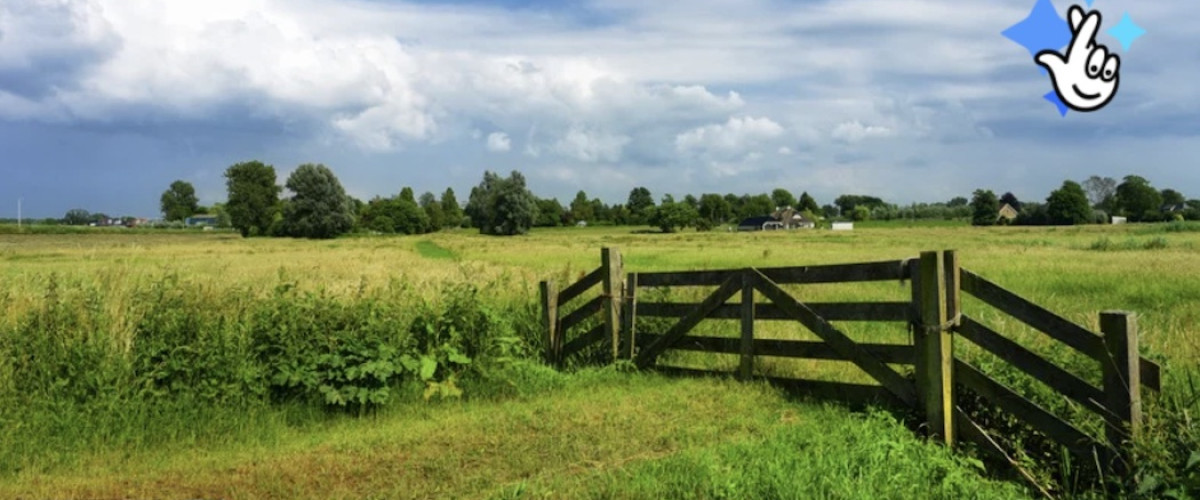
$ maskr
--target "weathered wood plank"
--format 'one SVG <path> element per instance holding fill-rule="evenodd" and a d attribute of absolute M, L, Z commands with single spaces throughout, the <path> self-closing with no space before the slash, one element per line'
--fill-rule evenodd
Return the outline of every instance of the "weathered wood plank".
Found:
<path fill-rule="evenodd" d="M 742 277 L 741 312 L 741 327 L 739 376 L 744 380 L 750 379 L 753 373 L 755 349 L 754 329 L 755 311 L 753 280 L 749 273 L 743 273 Z"/>
<path fill-rule="evenodd" d="M 908 271 L 902 260 L 876 262 L 806 266 L 798 266 L 763 268 L 756 269 L 777 284 L 807 284 L 899 280 L 908 278 Z M 730 276 L 742 272 L 738 270 L 704 270 L 702 271 L 684 271 L 639 273 L 639 286 L 646 287 L 679 286 L 717 286 Z"/>
<path fill-rule="evenodd" d="M 558 305 L 564 305 L 598 284 L 603 280 L 605 271 L 603 267 L 599 267 L 588 274 L 583 278 L 564 289 L 558 295 Z"/>
<path fill-rule="evenodd" d="M 828 303 L 804 303 L 812 310 L 827 321 L 861 321 L 880 322 L 884 321 L 907 322 L 910 304 L 906 302 L 876 302 L 846 303 L 830 302 Z M 638 306 L 638 315 L 646 317 L 682 317 L 700 304 L 691 303 L 641 302 Z M 755 306 L 756 320 L 793 321 L 794 319 L 772 303 L 760 303 Z M 727 304 L 719 307 L 709 315 L 709 319 L 737 319 L 741 317 L 740 304 Z"/>
<path fill-rule="evenodd" d="M 753 350 L 756 356 L 763 356 L 822 360 L 851 361 L 823 341 L 780 340 L 776 339 L 754 339 Z M 674 350 L 728 354 L 739 354 L 742 346 L 740 338 L 726 337 L 707 337 L 685 336 L 668 348 Z M 893 364 L 912 364 L 914 359 L 914 346 L 899 344 L 859 344 L 864 350 L 884 363 Z M 639 335 L 640 342 L 652 342 L 662 335 L 647 333 L 643 333 Z"/>
<path fill-rule="evenodd" d="M 557 297 L 557 291 L 552 280 L 549 280 L 540 282 L 540 295 L 542 306 L 542 320 L 543 330 L 545 334 L 544 341 L 544 358 L 546 362 L 552 364 L 556 363 L 557 357 L 557 338 L 556 331 L 558 326 Z"/>
<path fill-rule="evenodd" d="M 853 406 L 864 407 L 871 405 L 881 405 L 901 409 L 906 408 L 903 402 L 882 386 L 869 384 L 861 384 L 776 377 L 758 377 L 761 379 L 792 394 L 847 403 Z M 727 372 L 704 370 L 660 365 L 655 367 L 655 371 L 667 375 L 685 377 L 727 377 L 735 374 Z"/>
<path fill-rule="evenodd" d="M 989 401 L 1065 447 L 1078 457 L 1093 461 L 1093 450 L 1107 450 L 1107 447 L 1074 426 L 1013 391 L 980 371 L 968 363 L 955 359 L 955 380 L 960 386 L 972 390 Z"/>
<path fill-rule="evenodd" d="M 594 315 L 602 310 L 605 303 L 604 297 L 596 297 L 584 304 L 561 319 L 559 324 L 558 331 L 565 332 L 582 322 L 584 320 Z"/>
<path fill-rule="evenodd" d="M 1113 464 L 1115 474 L 1124 474 L 1133 469 L 1133 444 L 1139 437 L 1142 425 L 1142 411 L 1140 373 L 1138 350 L 1138 331 L 1136 317 L 1132 313 L 1121 311 L 1104 311 L 1100 317 L 1100 324 L 1108 355 L 1102 363 L 1105 404 L 1110 410 L 1105 427 L 1107 442 L 1119 452 L 1120 460 Z"/>
<path fill-rule="evenodd" d="M 605 340 L 606 336 L 606 332 L 603 324 L 599 324 L 584 334 L 571 340 L 562 347 L 561 358 L 564 359 L 598 342 Z"/>
<path fill-rule="evenodd" d="M 623 319 L 621 343 L 622 347 L 621 359 L 629 360 L 633 360 L 636 350 L 636 327 L 637 305 L 636 293 L 637 273 L 629 273 L 626 278 L 625 293 L 625 303 L 622 310 Z"/>
<path fill-rule="evenodd" d="M 1140 377 L 1142 385 L 1157 392 L 1161 392 L 1161 367 L 1156 363 L 1144 357 L 1140 357 L 1139 364 Z"/>
<path fill-rule="evenodd" d="M 1068 371 L 1058 366 L 980 323 L 967 315 L 963 315 L 958 331 L 961 336 L 999 357 L 1010 364 L 1101 416 L 1105 416 L 1109 411 L 1103 406 L 1104 392 Z"/>
<path fill-rule="evenodd" d="M 921 320 L 919 326 L 915 331 L 914 340 L 916 357 L 914 367 L 918 398 L 923 408 L 929 435 L 952 447 L 955 438 L 953 416 L 953 347 L 951 334 L 947 327 L 947 311 L 946 252 L 922 252 L 920 260 L 920 301 L 918 309 Z"/>
<path fill-rule="evenodd" d="M 602 266 L 603 274 L 602 283 L 604 306 L 603 304 L 605 330 L 610 342 L 612 359 L 617 360 L 620 356 L 620 327 L 622 299 L 622 293 L 621 288 L 624 283 L 622 278 L 623 270 L 623 262 L 619 250 L 615 248 L 602 248 Z"/>
<path fill-rule="evenodd" d="M 741 277 L 735 274 L 731 276 L 712 294 L 700 304 L 700 306 L 685 316 L 661 337 L 645 346 L 639 353 L 636 364 L 642 368 L 649 366 L 665 349 L 685 335 L 718 306 L 726 301 L 741 288 Z"/>
<path fill-rule="evenodd" d="M 1103 340 L 1099 335 L 1013 293 L 963 268 L 961 272 L 962 290 L 980 299 L 990 305 L 1057 340 L 1099 361 L 1105 354 Z"/>
<path fill-rule="evenodd" d="M 791 315 L 837 351 L 861 368 L 908 405 L 915 406 L 917 401 L 915 387 L 888 366 L 864 350 L 860 346 L 804 305 L 797 301 L 761 273 L 755 272 L 756 279 L 756 288 L 787 313 Z"/>

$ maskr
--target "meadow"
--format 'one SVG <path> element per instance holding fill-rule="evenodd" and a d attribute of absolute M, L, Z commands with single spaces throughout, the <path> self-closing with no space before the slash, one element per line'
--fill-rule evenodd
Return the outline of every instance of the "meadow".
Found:
<path fill-rule="evenodd" d="M 1189 416 L 1200 409 L 1192 380 L 1200 367 L 1200 227 L 1186 224 L 977 228 L 897 223 L 867 225 L 852 231 L 634 233 L 628 228 L 561 228 L 506 239 L 455 231 L 412 237 L 349 237 L 328 241 L 241 238 L 235 234 L 139 231 L 68 234 L 0 234 L 0 496 L 12 497 L 565 498 L 1024 498 L 1030 494 L 1017 483 L 990 478 L 979 461 L 921 442 L 896 416 L 881 412 L 853 413 L 835 405 L 792 398 L 765 386 L 716 380 L 681 380 L 608 368 L 571 367 L 562 373 L 541 366 L 536 283 L 547 278 L 565 285 L 598 265 L 600 247 L 619 247 L 628 272 L 716 268 L 765 267 L 902 259 L 929 250 L 956 249 L 964 267 L 1094 330 L 1101 310 L 1120 309 L 1138 312 L 1143 353 L 1164 364 L 1164 395 L 1151 401 L 1147 458 L 1158 495 L 1193 480 L 1196 437 Z M 1092 381 L 1100 376 L 1060 347 L 1012 320 L 969 301 L 963 307 Z M 904 283 L 794 287 L 804 300 L 908 300 Z M 866 377 L 844 362 L 765 361 L 758 368 L 761 374 L 864 382 Z M 902 342 L 908 335 L 902 325 L 873 324 L 845 326 L 852 338 Z M 736 357 L 674 353 L 664 360 L 676 365 L 732 369 Z M 770 323 L 763 336 L 815 339 L 792 324 Z M 1039 477 L 1067 493 L 1076 492 L 1056 470 L 1040 470 Z M 698 333 L 735 336 L 736 322 L 710 323 Z M 1044 404 L 1072 414 L 1071 404 L 1046 396 Z M 1014 375 L 1004 381 L 1033 389 L 1036 384 Z"/>

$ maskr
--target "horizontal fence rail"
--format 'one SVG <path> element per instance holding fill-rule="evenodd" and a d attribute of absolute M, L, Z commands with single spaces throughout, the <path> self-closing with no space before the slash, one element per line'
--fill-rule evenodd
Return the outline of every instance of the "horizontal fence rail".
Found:
<path fill-rule="evenodd" d="M 911 305 L 907 302 L 864 302 L 860 303 L 806 303 L 816 314 L 830 321 L 905 322 L 909 320 Z M 637 306 L 637 315 L 643 317 L 680 317 L 700 305 L 693 303 L 639 302 Z M 755 304 L 755 320 L 792 320 L 795 319 L 774 304 Z M 741 304 L 723 304 L 707 317 L 711 319 L 741 319 Z"/>
<path fill-rule="evenodd" d="M 866 263 L 794 267 L 754 268 L 776 284 L 808 284 L 861 282 L 899 280 L 908 279 L 908 269 L 904 260 Z M 743 269 L 732 270 L 660 272 L 638 273 L 638 287 L 695 286 L 718 286 L 731 276 L 739 276 Z"/>

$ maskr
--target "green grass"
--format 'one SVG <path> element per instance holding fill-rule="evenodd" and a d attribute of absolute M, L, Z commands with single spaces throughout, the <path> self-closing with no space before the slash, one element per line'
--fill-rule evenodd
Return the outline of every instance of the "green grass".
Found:
<path fill-rule="evenodd" d="M 323 242 L 191 232 L 93 231 L 80 234 L 0 234 L 0 431 L 0 497 L 390 497 L 451 496 L 520 498 L 953 497 L 976 487 L 984 498 L 1008 498 L 1011 486 L 981 480 L 975 466 L 922 443 L 898 422 L 788 400 L 763 389 L 716 381 L 685 381 L 597 372 L 568 375 L 498 368 L 512 359 L 530 359 L 540 348 L 536 282 L 549 278 L 564 286 L 598 266 L 600 247 L 620 247 L 628 271 L 766 267 L 901 259 L 928 250 L 955 248 L 965 267 L 1080 324 L 1096 330 L 1099 310 L 1135 310 L 1145 354 L 1164 363 L 1164 396 L 1147 401 L 1146 471 L 1169 485 L 1184 484 L 1188 457 L 1200 438 L 1189 416 L 1200 412 L 1192 382 L 1200 372 L 1200 251 L 1200 232 L 1172 224 L 1047 228 L 904 227 L 898 221 L 889 226 L 857 225 L 852 232 L 809 231 L 636 234 L 632 228 L 556 228 L 500 239 L 459 231 L 412 237 L 355 237 Z M 318 383 L 301 397 L 272 395 L 269 358 L 296 361 L 300 373 L 336 378 L 348 373 L 312 360 L 376 358 L 371 342 L 382 339 L 404 352 L 418 353 L 411 336 L 425 328 L 416 318 L 457 317 L 480 313 L 496 328 L 441 328 L 441 332 L 475 331 L 491 346 L 457 381 L 463 401 L 426 402 L 412 373 L 390 380 L 391 398 L 366 412 L 328 405 Z M 968 298 L 963 306 L 973 316 L 1097 385 L 1100 367 L 997 311 Z M 1095 434 L 1100 424 L 1038 384 L 957 343 L 988 372 Z M 807 301 L 908 300 L 907 284 L 883 283 L 789 287 Z M 856 382 L 870 380 L 847 363 L 766 359 L 759 365 L 761 374 Z M 906 343 L 903 324 L 840 324 L 853 339 Z M 730 370 L 737 357 L 669 352 L 666 363 Z M 764 337 L 815 340 L 814 335 L 786 322 L 762 322 L 755 331 Z M 446 290 L 466 282 L 476 283 L 475 308 L 453 309 Z M 737 336 L 737 322 L 703 322 L 696 334 Z M 820 420 L 821 428 L 776 426 L 783 413 Z M 705 290 L 677 291 L 671 300 L 699 301 Z M 1054 471 L 1035 470 L 1044 482 L 1054 479 Z M 915 477 L 918 489 L 893 477 Z M 880 467 L 879 453 L 896 466 Z M 349 344 L 352 350 L 320 350 Z"/>

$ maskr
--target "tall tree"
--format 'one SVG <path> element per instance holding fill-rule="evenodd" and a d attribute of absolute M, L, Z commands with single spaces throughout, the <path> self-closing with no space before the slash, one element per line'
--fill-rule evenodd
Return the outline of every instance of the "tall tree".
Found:
<path fill-rule="evenodd" d="M 1087 223 L 1093 219 L 1087 195 L 1081 185 L 1073 181 L 1066 180 L 1058 190 L 1053 191 L 1047 199 L 1046 209 L 1049 222 L 1055 225 L 1073 225 Z"/>
<path fill-rule="evenodd" d="M 1161 191 L 1162 205 L 1186 205 L 1186 197 L 1181 193 L 1173 189 L 1168 188 Z"/>
<path fill-rule="evenodd" d="M 464 214 L 462 208 L 459 204 L 452 188 L 447 188 L 443 194 L 441 200 L 443 216 L 446 222 L 447 227 L 460 227 L 464 218 Z"/>
<path fill-rule="evenodd" d="M 558 200 L 554 198 L 537 200 L 538 208 L 538 216 L 534 225 L 540 227 L 554 227 L 562 225 L 566 215 L 564 209 Z"/>
<path fill-rule="evenodd" d="M 799 200 L 799 210 L 803 211 L 807 211 L 813 214 L 821 213 L 821 208 L 817 203 L 814 198 L 805 191 L 802 194 Z"/>
<path fill-rule="evenodd" d="M 779 208 L 792 207 L 797 207 L 797 202 L 792 193 L 785 189 L 781 188 L 775 188 L 770 195 L 775 206 Z"/>
<path fill-rule="evenodd" d="M 774 212 L 775 206 L 770 196 L 764 193 L 757 195 L 745 195 L 741 198 L 739 218 L 745 218 L 768 215 Z"/>
<path fill-rule="evenodd" d="M 527 188 L 524 176 L 519 171 L 513 171 L 507 179 L 489 171 L 485 171 L 484 177 L 479 186 L 473 188 L 467 207 L 467 212 L 475 226 L 479 228 L 482 234 L 497 235 L 514 235 L 527 233 L 537 216 L 538 209 L 536 199 Z"/>
<path fill-rule="evenodd" d="M 1021 203 L 1014 194 L 1010 192 L 1006 192 L 1000 197 L 999 201 L 1001 205 L 1006 204 L 1010 206 L 1015 210 L 1019 212 L 1021 209 Z"/>
<path fill-rule="evenodd" d="M 972 224 L 978 226 L 989 226 L 995 224 L 999 216 L 999 202 L 995 194 L 990 190 L 985 190 L 979 189 L 974 192 L 971 204 L 973 210 Z"/>
<path fill-rule="evenodd" d="M 964 197 L 958 196 L 960 197 L 955 197 L 950 200 L 946 205 L 948 207 L 958 207 L 967 206 L 970 202 Z"/>
<path fill-rule="evenodd" d="M 699 216 L 709 222 L 710 226 L 715 226 L 725 221 L 729 220 L 732 216 L 732 208 L 727 200 L 722 195 L 711 193 L 701 195 L 699 202 Z"/>
<path fill-rule="evenodd" d="M 593 207 L 584 191 L 580 190 L 576 195 L 570 206 L 571 217 L 573 221 L 584 221 L 595 222 L 594 219 Z"/>
<path fill-rule="evenodd" d="M 1123 182 L 1115 188 L 1114 203 L 1118 213 L 1125 215 L 1134 221 L 1150 221 L 1158 219 L 1162 200 L 1162 194 L 1150 185 L 1149 181 L 1139 176 L 1131 175 L 1125 177 Z"/>
<path fill-rule="evenodd" d="M 630 222 L 635 225 L 640 225 L 647 224 L 655 205 L 655 203 L 649 190 L 644 187 L 637 187 L 630 191 L 626 206 L 630 214 Z"/>
<path fill-rule="evenodd" d="M 400 193 L 400 199 L 408 201 L 415 203 L 417 202 L 414 191 L 411 187 L 403 187 Z"/>
<path fill-rule="evenodd" d="M 672 233 L 679 229 L 685 228 L 694 225 L 699 217 L 698 213 L 695 207 L 685 202 L 674 202 L 672 195 L 666 195 L 655 211 L 651 223 L 659 227 L 664 233 Z"/>
<path fill-rule="evenodd" d="M 428 220 L 428 231 L 433 232 L 441 230 L 445 224 L 444 215 L 441 203 L 439 203 L 434 194 L 430 192 L 424 192 L 419 199 L 419 204 L 426 213 Z"/>
<path fill-rule="evenodd" d="M 278 211 L 281 188 L 276 183 L 276 174 L 273 167 L 257 161 L 250 161 L 236 164 L 228 168 L 225 173 L 228 195 L 226 204 L 232 226 L 240 231 L 243 237 L 254 235 L 267 235 Z"/>
<path fill-rule="evenodd" d="M 1083 182 L 1082 186 L 1086 193 L 1093 207 L 1108 211 L 1112 211 L 1114 208 L 1113 203 L 1118 183 L 1115 179 L 1093 175 Z"/>
<path fill-rule="evenodd" d="M 304 164 L 297 168 L 288 178 L 286 186 L 294 195 L 284 209 L 284 220 L 287 234 L 294 237 L 321 239 L 334 238 L 351 230 L 354 220 L 349 200 L 340 182 L 329 168 L 321 164 Z"/>
<path fill-rule="evenodd" d="M 161 196 L 160 201 L 160 207 L 166 221 L 181 221 L 199 212 L 198 200 L 193 185 L 181 180 L 175 180 Z"/>

